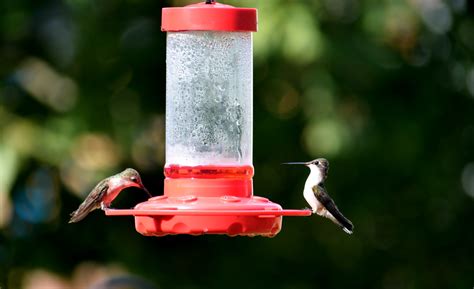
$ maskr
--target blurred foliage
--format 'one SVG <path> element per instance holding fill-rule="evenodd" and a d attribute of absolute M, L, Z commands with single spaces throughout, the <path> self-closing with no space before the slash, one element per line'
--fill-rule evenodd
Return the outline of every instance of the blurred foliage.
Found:
<path fill-rule="evenodd" d="M 86 288 L 95 280 L 118 274 L 139 275 L 162 288 L 472 288 L 474 284 L 474 234 L 470 226 L 474 216 L 474 4 L 466 0 L 317 0 L 230 1 L 226 4 L 259 8 L 259 32 L 254 34 L 254 138 L 255 194 L 268 197 L 286 207 L 302 208 L 306 205 L 301 194 L 307 170 L 279 166 L 280 162 L 308 160 L 324 155 L 332 162 L 327 188 L 341 209 L 355 224 L 355 234 L 349 237 L 324 218 L 285 218 L 282 232 L 273 239 L 214 236 L 173 236 L 161 238 L 144 237 L 135 232 L 132 218 L 107 218 L 97 211 L 79 225 L 67 225 L 68 214 L 75 209 L 97 180 L 131 166 L 142 172 L 145 185 L 156 195 L 162 194 L 164 154 L 165 70 L 165 33 L 160 32 L 161 7 L 187 5 L 191 1 L 108 0 L 23 1 L 3 0 L 0 4 L 0 288 Z M 122 201 L 123 207 L 132 207 L 139 193 Z"/>

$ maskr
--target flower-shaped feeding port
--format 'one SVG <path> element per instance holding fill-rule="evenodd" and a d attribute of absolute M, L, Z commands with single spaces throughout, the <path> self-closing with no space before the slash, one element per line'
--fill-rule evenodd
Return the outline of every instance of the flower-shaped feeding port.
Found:
<path fill-rule="evenodd" d="M 162 12 L 162 30 L 167 32 L 166 131 L 166 155 L 164 195 L 152 198 L 130 210 L 106 210 L 106 215 L 134 215 L 137 232 L 149 236 L 160 236 L 170 234 L 219 234 L 257 236 L 275 236 L 281 229 L 283 216 L 310 216 L 311 210 L 287 210 L 263 197 L 253 196 L 252 178 L 255 172 L 252 163 L 253 85 L 252 33 L 257 31 L 257 11 L 253 8 L 238 8 L 209 1 L 178 8 L 164 8 Z"/>

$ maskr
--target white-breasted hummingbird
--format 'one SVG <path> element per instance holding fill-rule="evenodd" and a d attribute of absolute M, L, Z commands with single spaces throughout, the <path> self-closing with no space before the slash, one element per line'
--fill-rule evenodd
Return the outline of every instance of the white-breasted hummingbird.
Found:
<path fill-rule="evenodd" d="M 112 202 L 123 189 L 130 187 L 137 187 L 142 189 L 151 197 L 151 195 L 142 183 L 139 173 L 134 169 L 128 168 L 123 171 L 100 181 L 89 194 L 77 210 L 71 213 L 71 218 L 69 223 L 74 223 L 82 220 L 92 211 L 100 208 L 104 210 L 109 207 Z"/>
<path fill-rule="evenodd" d="M 332 199 L 328 194 L 324 186 L 324 182 L 327 178 L 329 167 L 329 162 L 323 158 L 319 158 L 308 162 L 296 162 L 282 163 L 285 164 L 295 164 L 304 165 L 310 168 L 310 174 L 305 183 L 303 194 L 305 199 L 311 207 L 313 212 L 329 219 L 342 228 L 347 234 L 352 234 L 354 226 L 350 220 L 348 219 L 341 213 Z"/>

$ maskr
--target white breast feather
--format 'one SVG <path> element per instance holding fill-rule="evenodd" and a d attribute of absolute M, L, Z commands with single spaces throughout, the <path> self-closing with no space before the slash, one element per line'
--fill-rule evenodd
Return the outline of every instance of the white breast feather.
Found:
<path fill-rule="evenodd" d="M 322 176 L 320 171 L 317 167 L 313 166 L 310 166 L 311 171 L 306 181 L 304 189 L 304 197 L 307 202 L 311 206 L 313 213 L 316 213 L 317 209 L 321 207 L 322 205 L 316 198 L 315 196 L 312 188 L 316 185 L 318 185 L 322 180 Z"/>

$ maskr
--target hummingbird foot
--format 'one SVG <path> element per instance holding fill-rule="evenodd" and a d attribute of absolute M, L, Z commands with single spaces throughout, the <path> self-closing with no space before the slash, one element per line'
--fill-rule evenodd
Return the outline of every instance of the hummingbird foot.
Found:
<path fill-rule="evenodd" d="M 303 210 L 311 210 L 314 215 L 315 211 L 316 210 L 312 210 L 312 209 L 308 207 L 304 207 Z"/>
<path fill-rule="evenodd" d="M 108 206 L 103 203 L 105 202 L 101 202 L 101 210 L 105 211 L 106 210 L 109 208 Z"/>

